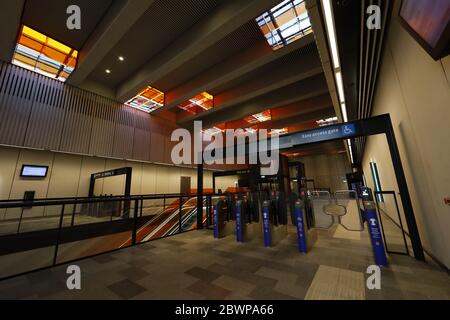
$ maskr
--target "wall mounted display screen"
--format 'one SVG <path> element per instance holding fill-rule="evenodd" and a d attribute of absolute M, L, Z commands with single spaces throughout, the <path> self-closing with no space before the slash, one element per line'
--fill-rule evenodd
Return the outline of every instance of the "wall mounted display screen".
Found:
<path fill-rule="evenodd" d="M 448 40 L 450 36 L 450 1 L 446 0 L 436 0 L 432 1 L 416 0 L 403 0 L 399 14 L 401 23 L 406 29 L 436 61 L 449 53 L 450 46 Z"/>
<path fill-rule="evenodd" d="M 45 178 L 47 175 L 48 170 L 48 166 L 25 165 L 24 165 L 22 167 L 21 173 L 21 177 L 28 177 L 41 178 Z"/>

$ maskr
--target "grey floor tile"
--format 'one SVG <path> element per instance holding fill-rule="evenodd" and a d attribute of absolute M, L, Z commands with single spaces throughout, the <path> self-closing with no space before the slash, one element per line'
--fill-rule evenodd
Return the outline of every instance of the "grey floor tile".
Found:
<path fill-rule="evenodd" d="M 209 270 L 197 267 L 194 267 L 185 272 L 187 274 L 207 282 L 211 282 L 220 277 L 220 274 L 214 272 Z"/>
<path fill-rule="evenodd" d="M 187 288 L 188 290 L 201 295 L 210 300 L 222 300 L 226 298 L 227 296 L 231 294 L 231 291 L 210 283 L 205 282 L 200 280 L 193 284 Z"/>
<path fill-rule="evenodd" d="M 123 299 L 130 299 L 147 290 L 143 287 L 127 279 L 126 279 L 109 286 L 107 287 L 118 296 Z"/>

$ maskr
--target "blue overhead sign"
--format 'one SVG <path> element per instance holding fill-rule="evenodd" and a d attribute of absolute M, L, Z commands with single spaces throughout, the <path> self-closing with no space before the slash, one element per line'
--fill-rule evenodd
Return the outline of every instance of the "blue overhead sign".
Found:
<path fill-rule="evenodd" d="M 325 127 L 295 134 L 280 137 L 280 149 L 290 148 L 295 146 L 300 145 L 319 142 L 338 139 L 347 139 L 357 135 L 356 124 L 350 123 L 336 126 Z"/>
<path fill-rule="evenodd" d="M 356 129 L 354 124 L 347 124 L 339 126 L 326 127 L 309 131 L 307 132 L 301 133 L 292 137 L 292 142 L 294 145 L 310 143 L 343 138 L 347 138 L 356 135 Z"/>

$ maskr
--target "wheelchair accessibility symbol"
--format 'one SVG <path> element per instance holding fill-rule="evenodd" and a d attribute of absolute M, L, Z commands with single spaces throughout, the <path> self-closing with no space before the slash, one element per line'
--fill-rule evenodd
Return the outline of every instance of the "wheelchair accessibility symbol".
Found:
<path fill-rule="evenodd" d="M 350 135 L 355 133 L 355 131 L 354 127 L 347 125 L 346 124 L 343 128 L 343 134 L 346 135 Z"/>

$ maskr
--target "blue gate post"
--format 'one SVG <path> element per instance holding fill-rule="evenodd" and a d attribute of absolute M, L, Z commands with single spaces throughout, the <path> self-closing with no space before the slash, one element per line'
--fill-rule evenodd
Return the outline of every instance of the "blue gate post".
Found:
<path fill-rule="evenodd" d="M 242 225 L 242 201 L 240 200 L 236 202 L 236 209 L 235 207 L 236 213 L 236 241 L 239 242 L 243 242 Z"/>
<path fill-rule="evenodd" d="M 271 247 L 271 242 L 270 227 L 269 210 L 270 202 L 268 201 L 264 201 L 263 204 L 263 208 L 262 212 L 263 218 L 264 240 L 264 243 L 265 247 Z"/>
<path fill-rule="evenodd" d="M 302 205 L 302 203 L 300 200 L 295 203 L 295 212 L 297 229 L 298 239 L 298 248 L 299 252 L 307 254 L 307 242 L 304 224 Z"/>
<path fill-rule="evenodd" d="M 217 239 L 219 238 L 219 225 L 218 212 L 218 208 L 220 201 L 218 201 L 216 205 L 214 207 L 213 217 L 214 225 L 214 238 Z"/>
<path fill-rule="evenodd" d="M 372 245 L 375 262 L 377 265 L 387 267 L 388 263 L 385 250 L 383 241 L 379 222 L 375 205 L 374 201 L 365 201 L 363 202 L 365 213 L 365 219 L 367 222 L 370 236 Z"/>

